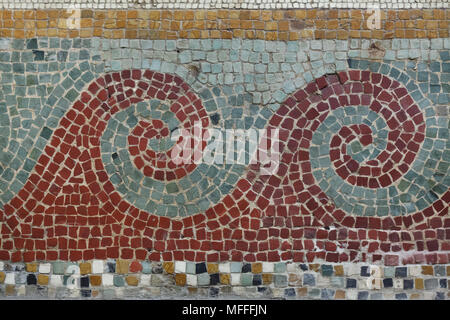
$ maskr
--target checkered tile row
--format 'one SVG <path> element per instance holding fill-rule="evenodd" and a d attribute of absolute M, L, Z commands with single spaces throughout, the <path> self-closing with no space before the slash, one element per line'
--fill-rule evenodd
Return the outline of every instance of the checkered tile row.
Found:
<path fill-rule="evenodd" d="M 166 289 L 174 291 L 176 296 L 194 296 L 225 297 L 236 294 L 262 298 L 307 299 L 356 299 L 360 300 L 397 299 L 449 299 L 448 291 L 450 270 L 450 265 L 417 265 L 405 267 L 383 267 L 375 265 L 350 264 L 246 263 L 236 262 L 218 263 L 193 263 L 179 262 L 153 263 L 145 261 L 113 260 L 96 260 L 77 264 L 64 262 L 16 264 L 0 263 L 0 296 L 14 296 L 19 297 L 37 293 L 48 298 L 130 298 L 134 295 L 154 299 Z"/>

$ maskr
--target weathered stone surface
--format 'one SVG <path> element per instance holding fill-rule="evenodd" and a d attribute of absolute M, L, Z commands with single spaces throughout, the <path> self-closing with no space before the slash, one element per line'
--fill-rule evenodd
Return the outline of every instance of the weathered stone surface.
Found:
<path fill-rule="evenodd" d="M 27 295 L 52 299 L 104 299 L 193 297 L 218 299 L 232 295 L 247 298 L 380 300 L 449 299 L 449 235 L 450 165 L 448 106 L 450 102 L 450 44 L 448 11 L 442 1 L 391 2 L 373 15 L 364 7 L 370 3 L 303 1 L 229 2 L 183 2 L 154 4 L 111 0 L 84 3 L 88 8 L 65 10 L 76 0 L 47 2 L 3 0 L 8 10 L 1 10 L 0 57 L 0 295 L 20 297 Z M 262 158 L 268 146 L 256 138 L 256 164 L 250 164 L 248 145 L 225 146 L 215 155 L 224 161 L 207 161 L 207 153 L 214 145 L 213 140 L 197 144 L 194 154 L 203 160 L 177 163 L 173 152 L 196 131 L 196 123 L 213 130 L 218 142 L 226 139 L 231 128 L 249 137 L 277 128 L 281 149 L 269 152 L 276 171 L 268 172 Z M 184 145 L 183 156 L 190 154 Z"/>

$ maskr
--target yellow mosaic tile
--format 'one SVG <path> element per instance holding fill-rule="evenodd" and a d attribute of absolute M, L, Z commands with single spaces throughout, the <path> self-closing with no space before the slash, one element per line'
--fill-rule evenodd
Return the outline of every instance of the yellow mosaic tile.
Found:
<path fill-rule="evenodd" d="M 174 272 L 175 267 L 173 262 L 164 262 L 163 264 L 163 268 L 165 272 L 169 274 L 173 274 Z"/>
<path fill-rule="evenodd" d="M 26 266 L 26 271 L 32 273 L 34 273 L 38 271 L 38 264 L 36 263 L 27 263 Z"/>
<path fill-rule="evenodd" d="M 126 281 L 129 286 L 137 286 L 139 282 L 137 277 L 135 276 L 130 275 L 125 278 Z"/>
<path fill-rule="evenodd" d="M 81 275 L 86 275 L 91 273 L 91 263 L 85 262 L 86 263 L 81 263 L 79 264 L 80 272 Z"/>
<path fill-rule="evenodd" d="M 257 274 L 262 273 L 262 263 L 253 263 L 252 266 L 252 273 Z"/>
<path fill-rule="evenodd" d="M 129 263 L 131 263 L 127 260 L 123 260 L 119 259 L 116 262 L 116 272 L 119 274 L 127 274 L 129 269 Z"/>
<path fill-rule="evenodd" d="M 186 284 L 186 274 L 182 274 L 180 273 L 175 275 L 175 281 L 176 285 L 181 286 L 185 286 Z"/>
<path fill-rule="evenodd" d="M 229 285 L 231 282 L 231 278 L 230 274 L 220 274 L 220 283 L 224 285 Z"/>
<path fill-rule="evenodd" d="M 49 276 L 47 275 L 39 274 L 37 278 L 37 283 L 40 285 L 48 285 L 49 280 Z"/>
<path fill-rule="evenodd" d="M 434 273 L 433 266 L 422 266 L 422 274 L 425 275 L 433 275 Z"/>
<path fill-rule="evenodd" d="M 207 269 L 208 273 L 212 274 L 214 273 L 218 273 L 219 271 L 218 264 L 212 263 L 208 263 L 207 265 Z"/>
<path fill-rule="evenodd" d="M 91 286 L 100 286 L 102 282 L 102 277 L 98 275 L 92 275 L 91 274 L 90 279 Z"/>

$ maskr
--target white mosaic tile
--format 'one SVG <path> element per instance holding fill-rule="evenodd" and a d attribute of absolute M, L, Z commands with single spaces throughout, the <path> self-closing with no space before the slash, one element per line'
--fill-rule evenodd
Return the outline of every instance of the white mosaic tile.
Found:
<path fill-rule="evenodd" d="M 365 290 L 369 289 L 367 281 L 358 281 L 358 289 L 361 290 Z"/>
<path fill-rule="evenodd" d="M 195 275 L 187 274 L 186 277 L 186 282 L 188 286 L 196 286 L 197 284 L 197 276 Z"/>
<path fill-rule="evenodd" d="M 41 263 L 39 266 L 39 273 L 45 274 L 49 274 L 51 271 L 51 264 L 49 263 Z"/>
<path fill-rule="evenodd" d="M 49 283 L 51 286 L 58 287 L 59 287 L 63 285 L 63 277 L 59 275 L 52 275 L 51 274 Z"/>
<path fill-rule="evenodd" d="M 283 289 L 275 288 L 273 290 L 272 288 L 273 295 L 275 298 L 279 298 L 284 297 L 284 291 Z"/>
<path fill-rule="evenodd" d="M 176 261 L 175 264 L 175 273 L 184 273 L 186 270 L 186 262 L 182 261 Z"/>
<path fill-rule="evenodd" d="M 241 274 L 236 273 L 232 273 L 231 276 L 231 285 L 238 285 L 240 284 Z"/>
<path fill-rule="evenodd" d="M 358 292 L 357 290 L 348 290 L 346 296 L 348 300 L 357 300 Z"/>
<path fill-rule="evenodd" d="M 114 280 L 113 274 L 103 274 L 102 277 L 102 285 L 105 286 L 113 286 L 114 284 L 113 278 Z"/>
<path fill-rule="evenodd" d="M 318 272 L 316 279 L 316 285 L 320 287 L 329 287 L 330 285 L 330 278 L 328 277 L 323 276 L 319 273 Z"/>
<path fill-rule="evenodd" d="M 222 273 L 229 273 L 231 272 L 230 267 L 230 263 L 220 263 L 219 266 L 219 272 Z"/>
<path fill-rule="evenodd" d="M 355 275 L 359 275 L 360 273 L 360 266 L 359 266 L 355 264 L 350 264 L 352 265 L 345 265 L 344 270 L 345 270 L 345 274 L 349 276 Z"/>
<path fill-rule="evenodd" d="M 17 296 L 25 296 L 26 294 L 26 289 L 25 285 L 21 285 L 21 286 L 16 287 L 16 292 Z"/>
<path fill-rule="evenodd" d="M 124 288 L 119 288 L 115 290 L 115 293 L 117 298 L 121 298 L 125 297 L 125 292 Z"/>
<path fill-rule="evenodd" d="M 391 300 L 395 299 L 395 294 L 392 292 L 385 292 L 384 294 L 384 298 L 387 300 Z"/>
<path fill-rule="evenodd" d="M 7 273 L 6 273 L 4 282 L 5 284 L 9 284 L 14 285 L 15 283 L 15 273 L 11 272 Z"/>
<path fill-rule="evenodd" d="M 73 298 L 79 298 L 80 296 L 80 289 L 71 289 L 69 292 L 68 297 Z"/>
<path fill-rule="evenodd" d="M 426 300 L 432 300 L 434 297 L 434 293 L 432 292 L 424 292 L 423 295 L 423 299 Z"/>
<path fill-rule="evenodd" d="M 274 271 L 274 264 L 269 262 L 263 262 L 262 265 L 262 269 L 264 273 L 270 273 Z"/>
<path fill-rule="evenodd" d="M 243 287 L 233 287 L 232 292 L 233 290 L 233 293 L 239 296 L 243 295 L 245 294 L 244 289 Z"/>
<path fill-rule="evenodd" d="M 414 276 L 420 276 L 422 272 L 422 267 L 420 266 L 410 266 L 409 269 L 409 275 L 413 277 Z"/>
<path fill-rule="evenodd" d="M 96 274 L 100 274 L 104 272 L 104 262 L 101 260 L 94 260 L 92 263 L 92 273 Z"/>
<path fill-rule="evenodd" d="M 147 274 L 145 274 L 141 275 L 141 276 L 139 285 L 142 286 L 149 286 L 150 284 L 151 279 L 151 275 Z"/>

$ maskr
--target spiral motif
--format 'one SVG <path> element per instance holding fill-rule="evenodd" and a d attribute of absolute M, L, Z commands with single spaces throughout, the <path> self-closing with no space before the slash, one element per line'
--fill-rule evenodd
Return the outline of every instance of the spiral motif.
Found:
<path fill-rule="evenodd" d="M 448 190 L 439 190 L 447 204 L 440 200 L 434 189 L 421 190 L 414 199 L 399 190 L 398 180 L 411 174 L 411 167 L 425 138 L 425 122 L 423 113 L 404 86 L 384 75 L 368 71 L 352 70 L 347 72 L 320 78 L 297 92 L 286 100 L 269 122 L 269 129 L 280 128 L 284 129 L 282 160 L 278 177 L 273 177 L 268 182 L 251 171 L 246 180 L 250 182 L 249 201 L 254 199 L 263 211 L 271 205 L 291 205 L 299 203 L 304 212 L 309 212 L 323 224 L 328 225 L 336 223 L 351 227 L 398 228 L 405 224 L 411 226 L 411 214 L 425 212 L 428 217 L 436 211 L 444 214 L 448 208 Z"/>
<path fill-rule="evenodd" d="M 8 217 L 8 222 L 12 230 L 21 229 L 23 235 L 31 232 L 29 227 L 18 228 L 21 221 L 26 222 L 43 213 L 43 206 L 39 202 L 53 210 L 46 210 L 45 214 L 64 214 L 57 217 L 58 223 L 73 223 L 97 225 L 106 223 L 106 217 L 114 212 L 118 213 L 129 208 L 111 182 L 101 159 L 101 146 L 102 136 L 111 118 L 134 105 L 146 100 L 157 100 L 169 103 L 169 112 L 175 114 L 178 125 L 188 130 L 197 120 L 206 128 L 209 120 L 200 100 L 179 77 L 150 71 L 126 70 L 119 73 L 108 74 L 94 82 L 60 121 L 60 127 L 55 131 L 51 140 L 29 180 L 23 191 L 11 200 L 10 204 L 5 206 L 5 212 Z M 163 152 L 148 150 L 145 144 L 149 139 L 167 137 L 168 133 L 163 121 L 154 119 L 149 122 L 144 120 L 138 121 L 128 137 L 130 155 L 135 156 L 134 163 L 140 164 L 140 152 L 145 153 L 147 165 L 136 165 L 146 175 L 159 179 L 172 180 L 193 170 L 192 165 L 174 167 L 166 156 L 163 161 L 154 161 L 157 157 L 161 158 Z M 115 206 L 123 207 L 120 211 L 115 210 Z M 134 140 L 138 141 L 137 147 Z"/>
<path fill-rule="evenodd" d="M 111 233 L 132 235 L 140 256 L 146 256 L 146 248 L 156 246 L 161 253 L 183 243 L 165 241 L 197 236 L 205 240 L 207 231 L 217 239 L 235 239 L 243 236 L 233 230 L 238 226 L 248 230 L 263 230 L 262 217 L 274 215 L 272 208 L 289 208 L 289 215 L 304 217 L 300 225 L 331 225 L 371 229 L 425 229 L 432 217 L 447 215 L 450 193 L 446 186 L 449 172 L 442 174 L 434 185 L 422 181 L 431 174 L 425 171 L 421 177 L 416 171 L 428 157 L 426 118 L 430 113 L 424 100 L 413 96 L 400 82 L 377 72 L 354 70 L 320 78 L 287 98 L 273 114 L 263 111 L 268 122 L 267 131 L 279 129 L 281 155 L 278 171 L 270 176 L 262 174 L 257 166 L 250 166 L 246 172 L 232 167 L 233 177 L 203 165 L 172 163 L 167 153 L 175 146 L 168 138 L 175 128 L 191 129 L 195 121 L 200 121 L 205 128 L 209 125 L 209 116 L 201 100 L 179 76 L 150 71 L 125 70 L 105 75 L 91 83 L 61 120 L 23 189 L 5 207 L 1 217 L 12 236 L 39 239 L 44 236 L 79 235 L 76 245 L 85 249 L 87 237 L 104 237 L 102 246 L 112 245 Z M 205 185 L 205 193 L 197 196 L 200 200 L 191 211 L 180 195 L 189 193 L 194 183 Z M 228 177 L 223 193 L 216 192 L 208 183 L 216 184 Z M 218 179 L 195 180 L 196 173 L 207 171 Z M 118 236 L 113 240 L 116 247 L 130 247 Z M 209 193 L 214 195 L 212 204 L 202 197 Z M 211 99 L 211 93 L 204 92 L 199 95 L 204 99 Z"/>
<path fill-rule="evenodd" d="M 167 216 L 172 218 L 190 216 L 203 212 L 215 204 L 234 187 L 233 185 L 244 170 L 244 166 L 201 162 L 197 164 L 193 162 L 185 164 L 168 161 L 157 161 L 157 159 L 171 159 L 171 153 L 178 141 L 172 141 L 169 134 L 180 128 L 191 130 L 191 126 L 182 125 L 176 114 L 170 110 L 170 105 L 166 100 L 150 99 L 131 105 L 127 108 L 116 113 L 110 118 L 100 139 L 102 161 L 110 181 L 123 199 L 132 205 L 151 214 L 159 216 Z M 217 118 L 225 118 L 221 112 L 225 108 L 217 110 L 214 106 L 210 90 L 201 92 L 204 103 Z M 208 128 L 199 128 L 195 123 L 193 132 L 189 130 L 189 135 L 197 131 L 208 139 Z M 195 159 L 195 155 L 205 147 L 204 144 L 192 150 L 191 156 Z M 215 94 L 219 95 L 220 90 L 214 90 Z M 240 104 L 244 101 L 235 101 Z M 184 139 L 184 143 L 190 139 Z"/>

